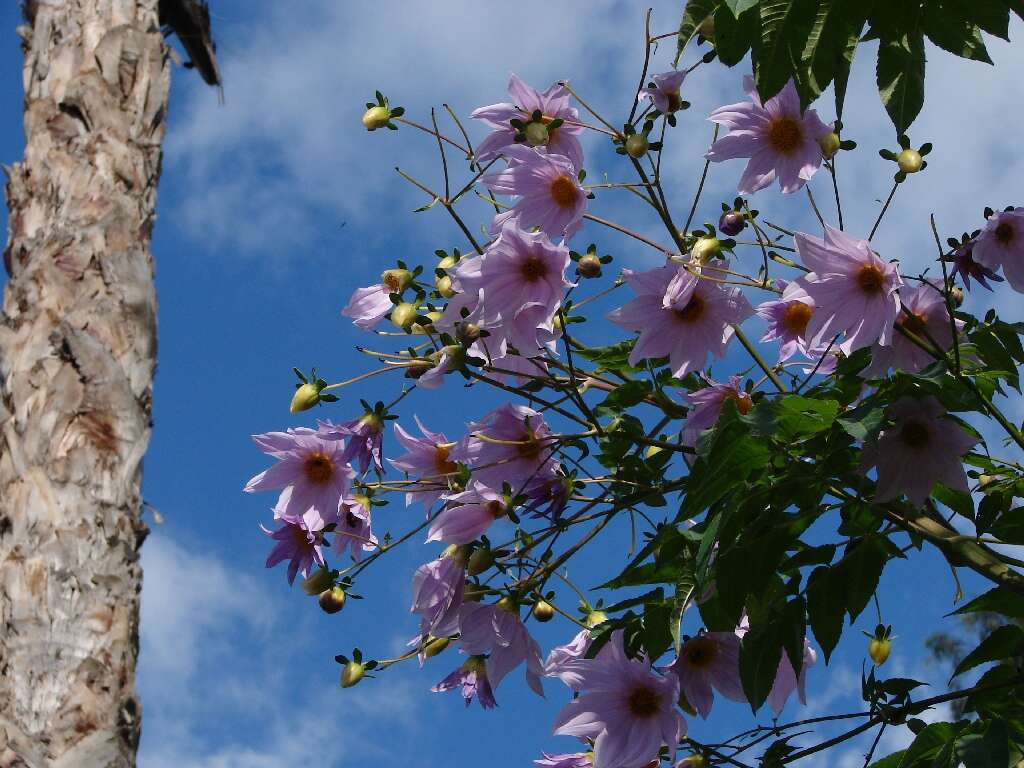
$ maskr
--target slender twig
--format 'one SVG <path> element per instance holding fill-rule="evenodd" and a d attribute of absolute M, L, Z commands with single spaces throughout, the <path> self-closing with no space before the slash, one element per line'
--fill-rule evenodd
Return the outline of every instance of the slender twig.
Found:
<path fill-rule="evenodd" d="M 703 190 L 711 161 L 710 159 L 706 159 L 698 187 L 696 192 L 685 224 L 682 231 L 683 237 L 688 233 L 691 224 Z M 716 141 L 718 136 L 720 126 L 715 124 L 713 132 L 712 144 Z"/>
<path fill-rule="evenodd" d="M 824 230 L 826 226 L 824 219 L 818 207 L 814 198 L 809 183 L 805 188 L 811 206 L 823 229 Z"/>
<path fill-rule="evenodd" d="M 777 388 L 779 392 L 788 392 L 788 389 L 776 373 L 767 363 L 753 344 L 737 324 L 732 326 L 734 330 L 736 337 L 748 352 L 756 363 Z"/>
<path fill-rule="evenodd" d="M 645 17 L 644 52 L 644 61 L 639 83 L 637 87 L 628 121 L 632 125 L 639 103 L 639 95 L 644 86 L 647 76 L 650 60 L 651 49 L 650 24 L 652 9 L 648 7 Z"/>
<path fill-rule="evenodd" d="M 887 210 L 899 185 L 897 181 L 893 186 L 870 232 L 868 239 L 869 243 L 871 241 Z"/>
<path fill-rule="evenodd" d="M 826 165 L 829 170 L 832 182 L 837 211 L 840 232 L 844 230 L 844 221 L 840 195 L 837 178 L 836 159 L 834 156 Z"/>
<path fill-rule="evenodd" d="M 930 216 L 930 224 L 939 253 L 939 260 L 943 275 L 943 289 L 942 293 L 945 300 L 950 323 L 952 341 L 954 352 L 955 371 L 959 376 L 961 369 L 961 363 L 959 343 L 959 335 L 956 323 L 955 312 L 955 307 L 950 290 L 950 282 L 943 249 L 937 229 L 934 212 Z"/>

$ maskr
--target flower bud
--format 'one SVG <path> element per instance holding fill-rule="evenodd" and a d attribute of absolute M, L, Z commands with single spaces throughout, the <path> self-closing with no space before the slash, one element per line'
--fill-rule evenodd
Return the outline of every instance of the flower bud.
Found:
<path fill-rule="evenodd" d="M 824 159 L 828 160 L 834 157 L 840 149 L 841 141 L 838 135 L 833 131 L 819 139 L 818 143 Z"/>
<path fill-rule="evenodd" d="M 986 474 L 981 474 L 978 478 L 978 489 L 980 490 L 984 489 L 988 486 L 997 481 L 998 477 Z"/>
<path fill-rule="evenodd" d="M 707 768 L 708 764 L 707 759 L 703 756 L 698 754 L 694 754 L 682 759 L 676 766 L 676 768 Z"/>
<path fill-rule="evenodd" d="M 359 420 L 358 425 L 367 427 L 370 431 L 378 433 L 383 431 L 384 423 L 381 417 L 375 412 L 368 411 Z M 370 502 L 368 496 L 356 494 L 353 498 L 365 508 L 369 509 Z"/>
<path fill-rule="evenodd" d="M 431 310 L 424 315 L 430 322 L 425 324 L 415 323 L 411 326 L 411 331 L 414 333 L 424 335 L 435 333 L 434 323 L 442 317 L 441 313 L 435 310 Z"/>
<path fill-rule="evenodd" d="M 452 279 L 446 275 L 435 279 L 435 286 L 439 294 L 444 298 L 452 298 L 456 293 L 452 285 Z"/>
<path fill-rule="evenodd" d="M 699 237 L 691 249 L 691 258 L 697 263 L 702 265 L 706 264 L 721 253 L 721 242 L 715 237 L 711 236 Z"/>
<path fill-rule="evenodd" d="M 306 595 L 318 595 L 325 590 L 331 588 L 334 582 L 329 569 L 324 568 L 320 568 L 301 581 L 301 586 Z"/>
<path fill-rule="evenodd" d="M 923 163 L 922 155 L 916 150 L 907 148 L 901 151 L 897 156 L 896 160 L 900 170 L 907 174 L 915 173 L 921 170 Z"/>
<path fill-rule="evenodd" d="M 426 658 L 432 658 L 443 652 L 448 646 L 450 642 L 450 638 L 446 637 L 431 637 L 423 647 L 423 653 Z"/>
<path fill-rule="evenodd" d="M 504 596 L 496 603 L 496 607 L 509 613 L 518 614 L 518 604 L 511 596 Z"/>
<path fill-rule="evenodd" d="M 470 576 L 476 576 L 490 569 L 494 562 L 494 556 L 491 550 L 485 546 L 473 552 L 468 561 L 467 572 Z"/>
<path fill-rule="evenodd" d="M 468 345 L 473 343 L 480 338 L 481 330 L 479 326 L 473 323 L 467 322 L 463 322 L 458 325 L 456 332 L 456 338 L 461 342 Z"/>
<path fill-rule="evenodd" d="M 353 660 L 349 660 L 342 669 L 340 682 L 342 688 L 348 688 L 354 686 L 363 678 L 365 671 L 365 666 L 360 662 Z"/>
<path fill-rule="evenodd" d="M 392 309 L 391 316 L 392 322 L 397 326 L 406 330 L 410 329 L 418 313 L 418 308 L 415 304 L 404 302 L 397 305 Z"/>
<path fill-rule="evenodd" d="M 346 598 L 346 594 L 343 588 L 339 586 L 334 586 L 333 588 L 325 590 L 320 593 L 318 601 L 321 608 L 326 614 L 334 614 L 342 610 L 345 604 Z"/>
<path fill-rule="evenodd" d="M 956 286 L 954 286 L 950 291 L 950 297 L 955 307 L 959 307 L 963 304 L 964 298 L 964 293 L 962 289 Z"/>
<path fill-rule="evenodd" d="M 584 622 L 588 628 L 593 628 L 606 621 L 608 617 L 605 612 L 598 610 L 592 610 L 587 615 Z"/>
<path fill-rule="evenodd" d="M 320 388 L 314 383 L 305 383 L 296 388 L 295 392 L 291 401 L 289 409 L 291 413 L 295 413 L 308 410 L 317 405 L 320 401 Z"/>
<path fill-rule="evenodd" d="M 874 664 L 879 667 L 884 664 L 890 655 L 891 647 L 891 640 L 887 638 L 872 637 L 869 641 L 868 648 L 868 653 Z"/>
<path fill-rule="evenodd" d="M 746 227 L 746 220 L 744 216 L 741 212 L 735 210 L 731 210 L 723 213 L 719 220 L 719 230 L 724 234 L 731 237 L 739 234 Z"/>
<path fill-rule="evenodd" d="M 543 123 L 537 122 L 531 122 L 525 128 L 525 139 L 527 144 L 532 147 L 541 146 L 546 145 L 551 137 L 548 128 Z"/>
<path fill-rule="evenodd" d="M 390 110 L 383 106 L 375 106 L 368 109 L 364 114 L 362 118 L 362 123 L 369 132 L 386 126 L 391 117 Z"/>
<path fill-rule="evenodd" d="M 447 270 L 456 265 L 458 261 L 454 256 L 448 255 L 440 260 L 437 266 L 438 269 Z"/>
<path fill-rule="evenodd" d="M 481 585 L 466 582 L 464 590 L 463 599 L 464 602 L 478 602 L 487 594 L 487 588 Z"/>
<path fill-rule="evenodd" d="M 400 293 L 413 281 L 413 275 L 408 269 L 390 269 L 382 273 L 381 282 L 387 286 L 391 293 Z"/>
<path fill-rule="evenodd" d="M 645 455 L 647 459 L 652 458 L 660 453 L 665 449 L 660 446 L 655 445 L 651 445 L 646 448 Z"/>
<path fill-rule="evenodd" d="M 600 259 L 596 253 L 588 252 L 581 255 L 576 267 L 576 271 L 579 276 L 585 278 L 596 278 L 602 276 L 602 265 Z"/>
<path fill-rule="evenodd" d="M 532 612 L 535 619 L 540 622 L 548 622 L 554 617 L 555 611 L 552 605 L 545 600 L 539 600 L 533 605 Z"/>
<path fill-rule="evenodd" d="M 649 143 L 646 135 L 633 133 L 625 141 L 626 154 L 635 159 L 643 157 L 649 151 Z"/>

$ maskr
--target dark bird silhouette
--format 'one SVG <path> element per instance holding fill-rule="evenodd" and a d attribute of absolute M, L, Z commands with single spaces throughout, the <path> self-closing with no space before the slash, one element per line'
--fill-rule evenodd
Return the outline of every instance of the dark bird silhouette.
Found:
<path fill-rule="evenodd" d="M 159 0 L 159 20 L 162 27 L 169 33 L 173 33 L 178 37 L 190 58 L 185 64 L 186 68 L 195 68 L 207 84 L 222 87 L 222 81 L 216 58 L 216 46 L 212 37 L 208 4 L 205 0 Z"/>

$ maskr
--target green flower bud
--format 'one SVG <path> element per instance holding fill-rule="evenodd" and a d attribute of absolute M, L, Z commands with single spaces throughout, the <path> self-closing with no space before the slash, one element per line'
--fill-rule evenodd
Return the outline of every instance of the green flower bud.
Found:
<path fill-rule="evenodd" d="M 608 618 L 605 612 L 598 610 L 592 610 L 587 615 L 584 622 L 588 628 L 593 628 L 606 621 Z"/>
<path fill-rule="evenodd" d="M 375 106 L 368 109 L 364 114 L 362 118 L 362 123 L 369 132 L 386 126 L 391 118 L 391 114 L 390 110 L 383 106 Z"/>
<path fill-rule="evenodd" d="M 536 122 L 530 122 L 525 129 L 525 135 L 526 143 L 533 147 L 546 145 L 551 137 L 547 126 L 542 123 Z"/>
<path fill-rule="evenodd" d="M 331 588 L 334 582 L 330 570 L 324 568 L 320 568 L 301 581 L 301 586 L 306 595 L 318 595 L 325 590 Z"/>
<path fill-rule="evenodd" d="M 646 135 L 633 133 L 625 140 L 625 148 L 628 155 L 633 158 L 641 158 L 649 151 L 649 143 Z"/>
<path fill-rule="evenodd" d="M 504 596 L 495 604 L 498 608 L 509 613 L 518 614 L 518 604 L 514 599 L 508 596 Z"/>
<path fill-rule="evenodd" d="M 897 156 L 896 160 L 900 170 L 907 174 L 915 173 L 921 170 L 923 163 L 922 155 L 916 150 L 907 148 L 901 151 Z"/>
<path fill-rule="evenodd" d="M 391 313 L 391 321 L 397 326 L 406 330 L 410 329 L 415 319 L 419 312 L 418 306 L 409 302 L 404 302 L 395 306 Z"/>
<path fill-rule="evenodd" d="M 400 293 L 413 281 L 413 275 L 408 269 L 391 269 L 382 273 L 382 283 L 387 286 L 391 293 Z"/>
<path fill-rule="evenodd" d="M 435 286 L 439 294 L 444 298 L 451 298 L 457 293 L 453 288 L 451 278 L 446 275 L 445 276 L 439 277 L 435 280 Z"/>
<path fill-rule="evenodd" d="M 884 664 L 890 655 L 891 647 L 891 640 L 887 638 L 872 637 L 869 641 L 868 648 L 868 653 L 875 665 L 879 667 Z"/>
<path fill-rule="evenodd" d="M 494 562 L 494 556 L 492 552 L 489 548 L 483 547 L 473 552 L 468 561 L 467 573 L 471 576 L 476 576 L 490 569 Z"/>
<path fill-rule="evenodd" d="M 841 142 L 839 137 L 835 132 L 831 132 L 817 141 L 821 149 L 823 158 L 827 160 L 832 158 L 839 151 Z"/>
<path fill-rule="evenodd" d="M 543 623 L 549 621 L 554 617 L 555 611 L 551 604 L 544 600 L 539 600 L 533 605 L 532 614 L 536 620 Z"/>
<path fill-rule="evenodd" d="M 332 614 L 339 612 L 344 608 L 346 598 L 346 594 L 343 588 L 339 586 L 334 586 L 333 588 L 325 590 L 320 593 L 318 601 L 321 608 L 325 613 Z"/>
<path fill-rule="evenodd" d="M 450 638 L 446 637 L 431 637 L 423 647 L 423 652 L 426 658 L 432 658 L 443 652 L 448 646 L 450 642 Z"/>
<path fill-rule="evenodd" d="M 289 409 L 291 413 L 295 413 L 308 410 L 317 405 L 320 401 L 320 388 L 314 383 L 305 383 L 296 388 L 295 392 L 291 401 Z"/>
<path fill-rule="evenodd" d="M 588 252 L 581 255 L 576 267 L 576 271 L 579 276 L 585 278 L 596 278 L 602 276 L 602 265 L 599 257 L 596 253 Z"/>
<path fill-rule="evenodd" d="M 950 297 L 955 307 L 959 307 L 963 304 L 964 298 L 964 293 L 962 289 L 954 285 L 950 292 Z"/>
<path fill-rule="evenodd" d="M 696 754 L 686 757 L 677 764 L 676 768 L 707 768 L 708 764 L 707 759 L 701 755 Z"/>
<path fill-rule="evenodd" d="M 348 688 L 354 686 L 363 678 L 365 671 L 365 666 L 360 662 L 353 660 L 349 660 L 344 666 L 341 673 L 340 683 L 342 688 Z"/>
<path fill-rule="evenodd" d="M 698 238 L 691 249 L 691 256 L 694 261 L 702 265 L 707 263 L 716 257 L 721 253 L 721 243 L 716 237 L 708 236 Z"/>
<path fill-rule="evenodd" d="M 466 322 L 461 322 L 456 329 L 456 336 L 460 342 L 468 345 L 473 343 L 480 338 L 481 330 L 477 324 Z"/>
<path fill-rule="evenodd" d="M 450 256 L 446 256 L 439 261 L 437 268 L 444 270 L 449 269 L 457 264 L 458 260 L 453 256 L 449 255 Z"/>

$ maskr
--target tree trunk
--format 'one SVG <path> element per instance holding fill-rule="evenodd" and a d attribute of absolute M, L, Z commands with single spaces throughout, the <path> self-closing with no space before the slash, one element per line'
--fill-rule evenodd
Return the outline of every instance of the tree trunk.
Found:
<path fill-rule="evenodd" d="M 169 58 L 158 24 L 158 0 L 32 0 L 24 4 L 27 23 L 23 28 L 26 151 L 24 162 L 6 170 L 10 217 L 5 262 L 9 275 L 0 322 L 0 768 L 48 766 L 83 768 L 134 766 L 141 714 L 134 687 L 141 579 L 139 549 L 147 531 L 141 520 L 141 463 L 149 438 L 156 337 L 153 261 L 149 252 L 169 85 Z"/>

